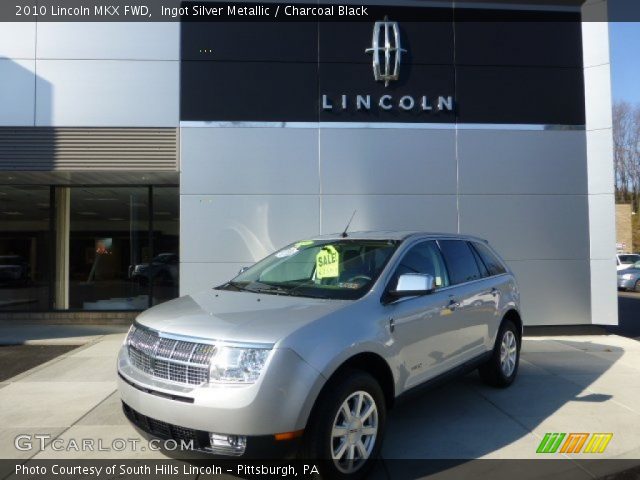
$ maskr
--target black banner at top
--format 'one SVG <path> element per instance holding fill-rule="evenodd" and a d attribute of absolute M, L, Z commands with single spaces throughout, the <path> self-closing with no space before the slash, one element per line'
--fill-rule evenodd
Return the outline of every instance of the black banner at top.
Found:
<path fill-rule="evenodd" d="M 369 22 L 383 18 L 385 11 L 385 6 L 330 0 L 322 3 L 278 2 L 250 2 L 206 1 L 188 2 L 177 0 L 16 0 L 0 2 L 0 22 L 170 22 L 175 21 L 238 22 Z M 453 0 L 424 1 L 424 6 L 429 8 L 396 6 L 396 21 L 456 21 L 525 22 L 574 21 L 582 15 L 582 21 L 615 21 L 624 22 L 640 20 L 640 3 L 633 0 L 619 0 L 608 7 L 596 5 L 582 9 L 585 0 L 507 0 L 495 2 L 501 9 L 482 10 L 482 15 L 478 16 L 473 0 L 465 3 L 465 8 L 456 7 Z"/>

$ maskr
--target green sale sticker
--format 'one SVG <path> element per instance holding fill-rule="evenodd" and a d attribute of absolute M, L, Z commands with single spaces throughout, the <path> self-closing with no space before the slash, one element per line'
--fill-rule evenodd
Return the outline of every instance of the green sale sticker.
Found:
<path fill-rule="evenodd" d="M 327 278 L 335 278 L 339 276 L 339 254 L 335 247 L 328 245 L 321 249 L 316 256 L 316 276 L 318 279 Z"/>

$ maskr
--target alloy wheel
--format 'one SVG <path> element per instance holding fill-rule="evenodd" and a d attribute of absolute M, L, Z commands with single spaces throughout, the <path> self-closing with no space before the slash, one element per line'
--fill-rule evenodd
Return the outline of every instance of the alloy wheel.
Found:
<path fill-rule="evenodd" d="M 356 391 L 348 396 L 338 410 L 332 426 L 330 444 L 332 458 L 337 469 L 346 474 L 355 472 L 368 460 L 375 445 L 379 424 L 378 411 L 375 401 L 371 395 L 365 391 Z"/>
<path fill-rule="evenodd" d="M 512 375 L 516 365 L 517 355 L 517 341 L 514 333 L 510 330 L 506 330 L 502 339 L 500 351 L 500 359 L 501 369 L 506 378 Z"/>

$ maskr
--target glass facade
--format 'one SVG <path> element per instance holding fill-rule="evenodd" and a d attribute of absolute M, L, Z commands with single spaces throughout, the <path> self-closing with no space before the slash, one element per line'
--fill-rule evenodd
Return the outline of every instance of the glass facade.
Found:
<path fill-rule="evenodd" d="M 34 311 L 67 310 L 104 311 L 141 310 L 178 296 L 179 286 L 179 196 L 177 187 L 128 186 L 68 187 L 24 187 L 0 186 L 0 311 Z"/>
<path fill-rule="evenodd" d="M 130 273 L 150 257 L 149 226 L 149 191 L 148 187 L 96 188 L 71 187 L 70 193 L 69 262 L 69 308 L 76 310 L 143 310 L 149 305 L 148 289 Z"/>
<path fill-rule="evenodd" d="M 51 193 L 48 186 L 9 186 L 0 188 L 0 311 L 45 311 L 50 309 L 51 287 L 50 275 L 52 270 L 51 258 Z"/>
<path fill-rule="evenodd" d="M 147 278 L 151 279 L 151 298 L 154 305 L 179 296 L 179 192 L 177 187 L 160 187 L 153 189 L 152 202 L 153 206 L 152 225 L 154 251 L 155 255 L 148 268 Z"/>

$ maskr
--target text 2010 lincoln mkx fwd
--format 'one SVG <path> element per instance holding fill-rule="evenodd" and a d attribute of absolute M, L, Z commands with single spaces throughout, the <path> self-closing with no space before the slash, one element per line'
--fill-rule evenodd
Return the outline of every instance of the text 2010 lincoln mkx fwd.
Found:
<path fill-rule="evenodd" d="M 291 244 L 255 264 L 224 285 L 161 304 L 139 315 L 127 336 L 118 358 L 119 386 L 125 412 L 132 422 L 153 436 L 194 440 L 193 447 L 213 454 L 265 458 L 294 454 L 307 459 L 327 459 L 333 477 L 362 476 L 381 449 L 387 413 L 398 397 L 415 388 L 477 367 L 485 382 L 501 388 L 511 384 L 517 374 L 522 333 L 518 288 L 514 275 L 486 241 L 470 236 L 403 232 L 366 232 L 317 237 Z"/>

